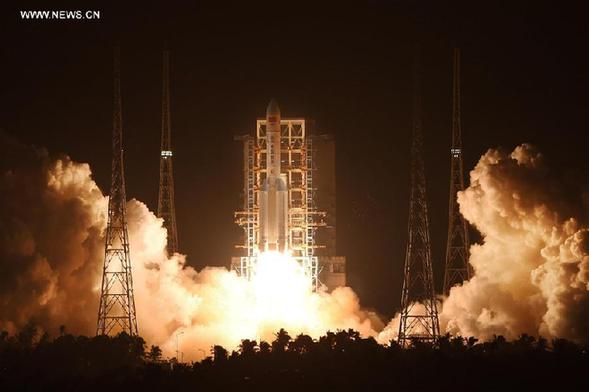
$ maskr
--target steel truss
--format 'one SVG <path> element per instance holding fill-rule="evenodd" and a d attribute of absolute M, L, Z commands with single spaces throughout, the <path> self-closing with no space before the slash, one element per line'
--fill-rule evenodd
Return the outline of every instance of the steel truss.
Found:
<path fill-rule="evenodd" d="M 315 240 L 315 233 L 317 228 L 325 225 L 325 212 L 318 211 L 315 204 L 313 181 L 313 142 L 307 133 L 305 119 L 281 119 L 281 165 L 286 176 L 288 188 L 288 248 L 294 259 L 298 261 L 312 281 L 314 291 L 319 286 L 318 273 L 318 259 L 314 252 L 317 247 Z M 243 141 L 244 153 L 244 198 L 243 210 L 235 213 L 235 221 L 246 231 L 243 245 L 246 255 L 241 257 L 240 264 L 236 269 L 239 274 L 249 279 L 252 275 L 253 268 L 258 256 L 259 215 L 259 190 L 266 175 L 265 163 L 266 157 L 266 119 L 257 119 L 255 136 L 244 136 L 239 139 Z"/>
<path fill-rule="evenodd" d="M 453 81 L 453 104 L 452 127 L 452 144 L 450 152 L 450 175 L 448 231 L 444 281 L 444 293 L 448 294 L 451 288 L 456 285 L 462 284 L 465 280 L 469 280 L 472 274 L 471 266 L 468 262 L 469 250 L 469 239 L 467 222 L 459 211 L 459 206 L 457 202 L 457 193 L 464 190 L 463 159 L 461 131 L 461 107 L 460 84 L 460 50 L 455 47 L 454 52 Z"/>
<path fill-rule="evenodd" d="M 434 342 L 439 335 L 439 325 L 434 286 L 427 203 L 425 175 L 423 156 L 423 143 L 421 113 L 421 97 L 419 71 L 419 48 L 416 48 L 415 61 L 413 117 L 413 136 L 411 152 L 411 179 L 408 233 L 401 304 L 401 316 L 399 328 L 398 340 L 400 345 L 406 346 L 413 341 Z"/>
<path fill-rule="evenodd" d="M 132 276 L 132 268 L 129 250 L 129 242 L 126 217 L 126 199 L 123 154 L 122 110 L 121 108 L 119 47 L 115 47 L 114 52 L 114 101 L 112 147 L 112 158 L 111 189 L 108 206 L 108 217 L 105 244 L 105 255 L 97 324 L 97 335 L 108 335 L 125 332 L 131 335 L 138 335 Z"/>

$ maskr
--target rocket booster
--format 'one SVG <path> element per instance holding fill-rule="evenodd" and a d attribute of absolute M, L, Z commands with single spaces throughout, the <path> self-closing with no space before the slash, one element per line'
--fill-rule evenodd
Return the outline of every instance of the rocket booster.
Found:
<path fill-rule="evenodd" d="M 280 109 L 273 99 L 268 105 L 266 112 L 266 177 L 261 187 L 259 200 L 260 204 L 259 215 L 259 251 L 266 251 L 271 250 L 283 252 L 288 248 L 287 242 L 288 234 L 288 191 L 286 183 L 286 174 L 281 174 L 281 146 Z"/>

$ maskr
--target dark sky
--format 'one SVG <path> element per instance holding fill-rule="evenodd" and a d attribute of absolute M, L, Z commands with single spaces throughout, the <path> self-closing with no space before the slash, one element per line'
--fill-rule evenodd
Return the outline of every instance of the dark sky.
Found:
<path fill-rule="evenodd" d="M 537 145 L 554 168 L 574 178 L 587 177 L 587 90 L 589 86 L 586 56 L 588 37 L 584 12 L 563 2 L 473 2 L 440 6 L 439 2 L 389 1 L 340 2 L 322 6 L 280 1 L 252 6 L 226 4 L 216 9 L 201 4 L 192 7 L 131 5 L 118 8 L 68 6 L 49 8 L 101 10 L 100 21 L 23 21 L 17 10 L 40 9 L 23 1 L 17 8 L 2 9 L 2 70 L 0 128 L 24 142 L 46 147 L 53 153 L 66 153 L 76 160 L 90 163 L 97 183 L 108 194 L 112 105 L 111 56 L 113 42 L 122 46 L 122 77 L 127 193 L 155 210 L 157 198 L 160 132 L 161 44 L 166 39 L 172 51 L 172 116 L 177 209 L 180 247 L 193 266 L 226 265 L 242 232 L 233 222 L 233 212 L 239 205 L 242 168 L 241 146 L 232 136 L 252 131 L 270 98 L 278 100 L 284 115 L 314 118 L 322 131 L 335 135 L 337 142 L 338 232 L 339 253 L 348 257 L 348 280 L 364 304 L 390 316 L 399 304 L 407 220 L 412 48 L 415 42 L 422 43 L 425 156 L 436 282 L 440 289 L 447 220 L 451 99 L 452 46 L 462 47 L 463 91 L 463 138 L 466 170 L 470 170 L 488 148 L 500 146 L 510 149 L 524 141 Z"/>

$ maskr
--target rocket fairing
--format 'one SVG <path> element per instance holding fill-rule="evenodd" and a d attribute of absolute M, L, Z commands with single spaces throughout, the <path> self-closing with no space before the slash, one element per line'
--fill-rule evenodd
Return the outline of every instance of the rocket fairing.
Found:
<path fill-rule="evenodd" d="M 274 251 L 285 252 L 288 248 L 288 190 L 286 180 L 286 174 L 281 173 L 281 123 L 280 109 L 273 99 L 268 105 L 266 112 L 266 177 L 262 185 L 259 196 L 259 241 L 258 246 L 260 251 Z"/>

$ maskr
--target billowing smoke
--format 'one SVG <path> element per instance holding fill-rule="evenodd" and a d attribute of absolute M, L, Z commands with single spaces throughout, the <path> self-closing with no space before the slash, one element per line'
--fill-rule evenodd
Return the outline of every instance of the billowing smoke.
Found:
<path fill-rule="evenodd" d="M 483 235 L 482 244 L 473 246 L 471 260 L 476 275 L 462 286 L 455 287 L 444 301 L 440 312 L 442 331 L 486 339 L 497 333 L 512 338 L 525 333 L 587 341 L 589 336 L 589 279 L 588 232 L 578 218 L 582 213 L 582 203 L 571 201 L 563 187 L 544 165 L 541 155 L 528 145 L 522 145 L 510 154 L 494 150 L 487 151 L 471 174 L 471 186 L 459 195 L 460 211 Z M 72 333 L 92 335 L 95 331 L 104 247 L 107 201 L 93 180 L 89 166 L 74 162 L 66 156 L 51 157 L 46 151 L 23 146 L 0 133 L 0 329 L 14 332 L 31 321 L 53 335 L 62 324 Z M 128 203 L 129 233 L 140 334 L 151 344 L 160 345 L 168 356 L 175 355 L 177 335 L 185 359 L 197 359 L 209 354 L 212 345 L 219 344 L 234 350 L 243 338 L 271 340 L 280 327 L 293 334 L 306 333 L 316 338 L 328 330 L 353 328 L 384 343 L 397 337 L 398 315 L 385 328 L 375 313 L 361 309 L 358 298 L 350 288 L 340 288 L 331 293 L 307 293 L 293 297 L 290 282 L 254 286 L 224 268 L 208 268 L 198 271 L 187 265 L 185 256 L 177 254 L 170 257 L 165 254 L 166 234 L 161 221 L 141 202 L 133 200 Z M 260 305 L 259 294 L 272 289 L 272 302 Z M 280 307 L 270 313 L 266 306 Z"/>
<path fill-rule="evenodd" d="M 69 332 L 92 335 L 95 331 L 104 251 L 107 199 L 93 182 L 89 165 L 72 162 L 67 156 L 52 158 L 46 151 L 22 146 L 1 133 L 0 140 L 4 155 L 1 163 L 0 200 L 0 329 L 14 332 L 31 321 L 50 333 L 56 333 L 60 325 L 65 325 Z M 316 337 L 330 330 L 353 328 L 368 336 L 373 336 L 383 325 L 375 314 L 361 309 L 356 295 L 348 288 L 340 288 L 330 294 L 303 292 L 293 298 L 292 286 L 277 284 L 269 289 L 274 290 L 274 300 L 285 300 L 284 307 L 272 312 L 260 307 L 259 290 L 269 288 L 262 286 L 255 287 L 224 268 L 206 268 L 198 272 L 186 264 L 185 256 L 177 254 L 170 257 L 165 254 L 166 234 L 161 221 L 140 202 L 132 199 L 127 205 L 131 253 L 139 330 L 148 343 L 160 345 L 168 356 L 175 356 L 177 335 L 185 359 L 197 359 L 209 354 L 211 346 L 218 344 L 234 350 L 244 338 L 272 340 L 277 329 L 286 328 L 291 334 L 306 333 Z M 289 306 L 289 301 L 295 301 L 298 306 Z"/>
<path fill-rule="evenodd" d="M 583 215 L 583 203 L 567 193 L 565 184 L 545 166 L 542 155 L 529 145 L 522 145 L 510 153 L 490 149 L 481 159 L 470 175 L 470 186 L 458 195 L 461 213 L 483 235 L 482 243 L 471 247 L 470 262 L 475 271 L 474 277 L 462 286 L 454 287 L 443 304 L 441 315 L 442 331 L 487 339 L 498 333 L 512 339 L 521 333 L 564 338 L 584 342 L 589 341 L 589 233 L 580 220 Z"/>
<path fill-rule="evenodd" d="M 98 282 L 97 277 L 100 273 L 99 255 L 103 252 L 103 229 L 105 225 L 106 201 L 91 177 L 89 165 L 73 163 L 67 156 L 52 160 L 45 150 L 25 147 L 0 133 L 0 290 L 0 328 L 13 332 L 30 321 L 42 326 L 50 331 L 57 331 L 61 323 L 80 333 L 89 334 L 95 332 Z"/>
<path fill-rule="evenodd" d="M 207 354 L 215 343 L 230 349 L 236 348 L 243 338 L 272 340 L 276 331 L 283 327 L 292 334 L 303 333 L 318 337 L 328 330 L 354 328 L 366 336 L 373 336 L 382 325 L 377 316 L 372 313 L 361 310 L 357 296 L 348 288 L 341 288 L 330 294 L 324 293 L 312 294 L 288 281 L 288 275 L 276 275 L 277 281 L 266 287 L 253 285 L 224 268 L 208 267 L 199 272 L 185 264 L 185 257 L 177 254 L 170 258 L 165 255 L 165 232 L 160 221 L 141 202 L 130 202 L 129 207 L 129 220 L 130 244 L 133 254 L 135 291 L 140 332 L 148 342 L 160 345 L 169 356 L 175 352 L 177 339 L 186 358 L 199 358 Z M 269 309 L 266 303 L 260 304 L 260 299 L 271 302 Z M 267 289 L 272 289 L 272 296 L 258 294 L 268 294 Z"/>

